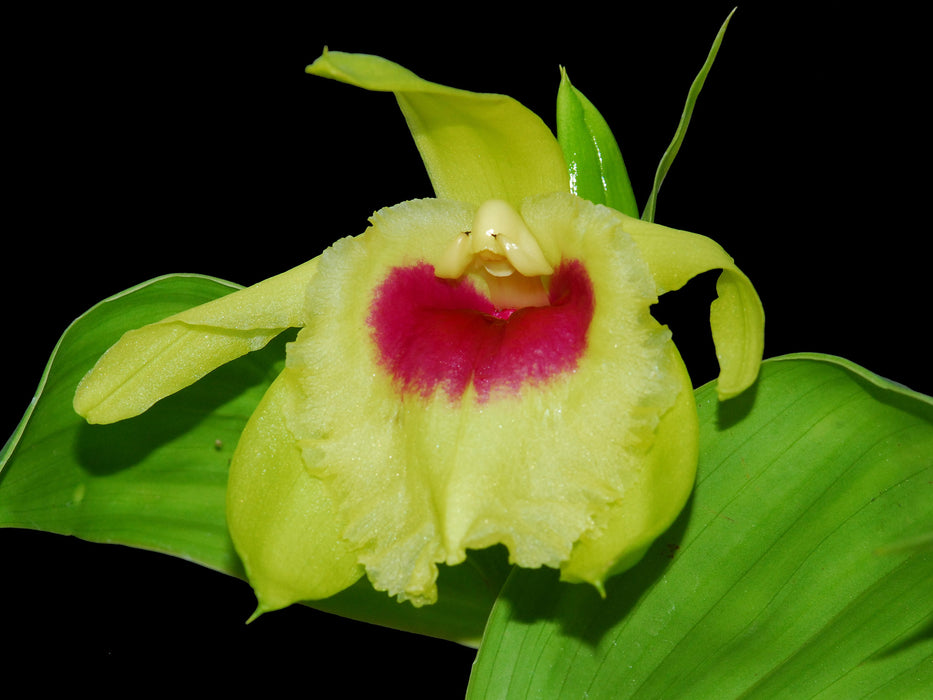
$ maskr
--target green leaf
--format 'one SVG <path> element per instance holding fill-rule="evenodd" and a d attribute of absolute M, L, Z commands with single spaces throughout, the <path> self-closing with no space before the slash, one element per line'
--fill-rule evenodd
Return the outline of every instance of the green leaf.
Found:
<path fill-rule="evenodd" d="M 89 425 L 71 408 L 76 385 L 106 349 L 125 332 L 240 289 L 233 283 L 197 275 L 171 275 L 147 282 L 101 302 L 75 321 L 64 333 L 54 351 L 30 408 L 0 453 L 0 526 L 30 529 L 73 535 L 90 541 L 122 544 L 172 554 L 243 579 L 246 575 L 228 534 L 226 519 L 226 492 L 229 462 L 240 435 L 254 409 L 284 365 L 285 344 L 293 334 L 286 332 L 263 348 L 217 368 L 206 377 L 136 417 L 109 425 Z M 509 570 L 503 555 L 494 552 L 471 554 L 467 564 L 449 569 L 441 567 L 442 602 L 420 609 L 402 605 L 362 581 L 335 597 L 314 603 L 314 607 L 355 619 L 476 645 L 495 597 Z"/>
<path fill-rule="evenodd" d="M 727 27 L 736 9 L 732 10 L 721 27 L 715 39 L 705 62 L 689 89 L 683 112 L 671 143 L 661 158 L 642 218 L 653 223 L 655 215 L 659 190 L 670 168 L 680 149 L 692 116 L 696 101 L 701 91 L 718 52 Z"/>
<path fill-rule="evenodd" d="M 222 368 L 202 382 L 165 400 L 142 416 L 110 426 L 89 426 L 71 407 L 76 385 L 101 354 L 126 331 L 236 290 L 238 285 L 195 275 L 176 275 L 153 280 L 105 300 L 77 319 L 58 342 L 32 405 L 0 455 L 0 526 L 27 528 L 74 535 L 90 541 L 115 542 L 187 557 L 215 569 L 239 575 L 240 566 L 227 534 L 224 510 L 227 466 L 239 433 L 275 372 L 271 358 L 284 354 L 280 343 Z"/>
<path fill-rule="evenodd" d="M 571 192 L 585 199 L 608 206 L 635 218 L 639 215 L 637 203 L 619 147 L 606 121 L 592 103 L 572 85 L 565 69 L 561 68 L 561 78 L 557 101 L 557 135 L 569 170 Z"/>
<path fill-rule="evenodd" d="M 584 587 L 562 584 L 549 572 L 516 570 L 505 586 L 491 618 L 474 669 L 468 697 L 579 698 L 683 698 L 864 697 L 877 690 L 882 697 L 918 697 L 933 681 L 933 553 L 927 545 L 933 516 L 933 401 L 838 358 L 801 354 L 767 361 L 754 391 L 720 405 L 713 383 L 696 391 L 701 423 L 701 454 L 697 487 L 685 512 L 636 567 L 608 582 L 605 601 Z"/>

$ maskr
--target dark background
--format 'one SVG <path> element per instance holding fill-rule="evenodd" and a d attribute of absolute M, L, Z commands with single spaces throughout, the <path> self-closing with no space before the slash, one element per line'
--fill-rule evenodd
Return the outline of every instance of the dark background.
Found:
<path fill-rule="evenodd" d="M 501 5 L 385 12 L 273 9 L 174 9 L 158 6 L 99 12 L 85 9 L 18 17 L 10 26 L 21 45 L 6 67 L 6 242 L 0 290 L 4 320 L 3 366 L 7 372 L 0 439 L 6 439 L 25 410 L 55 342 L 70 320 L 104 297 L 165 272 L 200 272 L 248 285 L 309 259 L 338 236 L 361 233 L 372 210 L 432 192 L 395 100 L 304 74 L 323 48 L 381 54 L 434 81 L 473 90 L 511 94 L 552 125 L 560 64 L 613 125 L 640 203 L 645 202 L 657 163 L 676 127 L 687 90 L 733 2 L 655 3 L 636 8 L 620 2 L 618 16 L 575 15 L 575 9 L 508 11 Z M 741 2 L 696 109 L 688 137 L 660 194 L 657 222 L 711 236 L 721 243 L 756 284 L 767 314 L 766 357 L 805 350 L 837 354 L 926 393 L 933 393 L 928 363 L 928 113 L 929 54 L 917 38 L 925 24 L 917 10 L 876 5 L 854 10 L 849 2 Z M 243 625 L 255 604 L 247 585 L 180 560 L 41 533 L 0 530 L 1 592 L 9 612 L 1 634 L 16 647 L 4 663 L 6 679 L 28 672 L 14 660 L 42 659 L 50 671 L 30 678 L 40 687 L 56 677 L 50 670 L 69 658 L 87 664 L 84 677 L 103 687 L 137 664 L 143 673 L 132 682 L 181 682 L 186 668 L 200 668 L 194 679 L 228 688 L 261 678 L 269 691 L 298 685 L 300 692 L 342 695 L 398 689 L 410 696 L 461 697 L 473 652 L 447 643 L 354 623 L 297 607 Z M 670 323 L 697 384 L 713 379 L 717 370 L 706 323 L 714 278 L 705 276 L 664 302 L 658 313 Z M 332 677 L 343 690 L 323 692 Z"/>

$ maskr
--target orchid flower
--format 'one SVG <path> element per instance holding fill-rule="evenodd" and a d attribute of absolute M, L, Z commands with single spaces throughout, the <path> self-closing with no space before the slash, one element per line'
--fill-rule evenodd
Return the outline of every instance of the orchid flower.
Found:
<path fill-rule="evenodd" d="M 370 90 L 394 92 L 429 173 L 437 198 L 407 201 L 376 212 L 364 233 L 338 241 L 318 257 L 283 274 L 124 335 L 84 378 L 74 397 L 75 410 L 93 424 L 130 418 L 236 357 L 260 348 L 288 327 L 301 329 L 287 350 L 286 366 L 256 408 L 235 449 L 228 485 L 228 526 L 263 612 L 335 594 L 366 575 L 375 588 L 418 606 L 436 601 L 438 565 L 458 565 L 472 550 L 503 544 L 518 567 L 556 567 L 565 581 L 590 583 L 602 592 L 606 578 L 633 565 L 681 511 L 692 489 L 698 456 L 696 407 L 690 381 L 670 334 L 649 312 L 660 294 L 682 287 L 691 277 L 711 269 L 723 270 L 710 320 L 720 365 L 719 398 L 735 396 L 755 381 L 762 352 L 763 314 L 754 288 L 725 252 L 709 238 L 643 221 L 573 195 L 562 148 L 542 120 L 510 97 L 468 92 L 431 83 L 382 58 L 326 51 L 307 71 Z"/>

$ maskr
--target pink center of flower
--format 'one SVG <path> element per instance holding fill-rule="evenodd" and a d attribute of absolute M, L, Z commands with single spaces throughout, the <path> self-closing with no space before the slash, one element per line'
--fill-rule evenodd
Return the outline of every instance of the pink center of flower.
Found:
<path fill-rule="evenodd" d="M 380 363 L 391 375 L 400 391 L 428 397 L 439 387 L 452 399 L 459 399 L 472 381 L 481 402 L 494 391 L 517 392 L 524 383 L 539 384 L 575 368 L 586 347 L 586 334 L 593 315 L 594 297 L 591 283 L 583 264 L 573 259 L 560 265 L 550 279 L 549 306 L 499 310 L 468 281 L 439 279 L 430 265 L 422 263 L 409 267 L 394 268 L 376 290 L 368 321 L 378 350 Z"/>

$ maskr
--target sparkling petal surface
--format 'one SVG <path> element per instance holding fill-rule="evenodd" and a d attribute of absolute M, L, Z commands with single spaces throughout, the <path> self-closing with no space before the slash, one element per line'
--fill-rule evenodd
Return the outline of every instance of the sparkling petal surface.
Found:
<path fill-rule="evenodd" d="M 372 227 L 360 237 L 343 240 L 322 256 L 320 273 L 309 287 L 307 325 L 289 349 L 288 362 L 304 393 L 289 425 L 301 443 L 307 467 L 328 486 L 347 526 L 343 535 L 356 549 L 374 586 L 420 605 L 435 600 L 436 564 L 462 562 L 467 549 L 505 543 L 513 561 L 524 566 L 561 566 L 585 532 L 596 538 L 615 508 L 642 499 L 651 480 L 644 472 L 656 428 L 682 388 L 670 351 L 670 334 L 653 320 L 648 309 L 656 300 L 654 282 L 633 241 L 621 230 L 619 214 L 565 194 L 528 199 L 521 212 L 550 262 L 579 261 L 592 285 L 592 315 L 585 348 L 575 367 L 548 374 L 547 382 L 524 381 L 483 401 L 475 379 L 451 400 L 449 386 L 426 392 L 437 373 L 415 383 L 418 391 L 400 391 L 398 378 L 385 368 L 369 322 L 376 292 L 398 269 L 415 270 L 440 256 L 451 240 L 470 225 L 472 207 L 438 200 L 411 202 L 376 213 Z M 470 301 L 482 302 L 477 280 Z M 513 368 L 495 378 L 518 376 Z"/>

